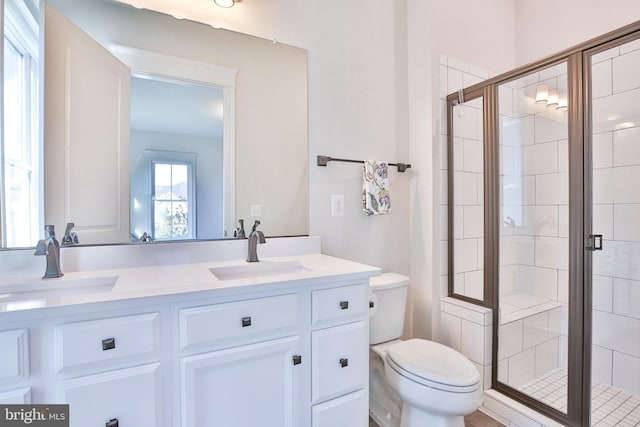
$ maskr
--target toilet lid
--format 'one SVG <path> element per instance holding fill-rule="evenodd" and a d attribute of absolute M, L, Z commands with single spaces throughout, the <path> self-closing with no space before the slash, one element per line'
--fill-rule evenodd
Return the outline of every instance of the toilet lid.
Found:
<path fill-rule="evenodd" d="M 398 367 L 412 375 L 427 381 L 455 387 L 469 387 L 477 385 L 480 380 L 479 372 L 470 360 L 455 350 L 441 344 L 421 339 L 413 339 L 395 344 L 388 349 L 387 356 Z"/>

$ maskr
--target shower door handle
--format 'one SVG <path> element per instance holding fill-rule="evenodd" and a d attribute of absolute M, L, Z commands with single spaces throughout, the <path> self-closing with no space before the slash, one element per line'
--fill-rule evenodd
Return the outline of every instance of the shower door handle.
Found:
<path fill-rule="evenodd" d="M 603 235 L 601 234 L 598 234 L 594 235 L 589 235 L 587 238 L 587 245 L 586 249 L 591 251 L 602 250 L 603 248 Z"/>

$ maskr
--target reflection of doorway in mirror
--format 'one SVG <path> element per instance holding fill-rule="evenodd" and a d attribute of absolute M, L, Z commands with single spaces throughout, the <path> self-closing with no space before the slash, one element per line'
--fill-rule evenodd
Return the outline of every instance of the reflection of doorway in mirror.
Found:
<path fill-rule="evenodd" d="M 223 210 L 224 202 L 224 173 L 223 114 L 224 95 L 222 88 L 177 80 L 145 75 L 131 78 L 131 229 L 132 239 L 138 239 L 145 231 L 156 240 L 203 239 L 220 238 L 224 236 Z M 190 193 L 180 194 L 176 187 L 159 189 L 156 185 L 159 169 L 168 168 L 175 175 L 177 165 L 184 165 L 190 176 L 189 185 Z M 181 222 L 188 222 L 188 227 Z"/>
<path fill-rule="evenodd" d="M 0 139 L 0 218 L 0 247 L 26 247 L 33 246 L 39 238 L 43 225 L 40 213 L 42 202 L 41 190 L 40 166 L 42 149 L 39 137 L 39 57 L 38 44 L 39 32 L 37 11 L 26 7 L 23 0 L 4 0 L 3 67 L 3 118 L 3 133 Z"/>

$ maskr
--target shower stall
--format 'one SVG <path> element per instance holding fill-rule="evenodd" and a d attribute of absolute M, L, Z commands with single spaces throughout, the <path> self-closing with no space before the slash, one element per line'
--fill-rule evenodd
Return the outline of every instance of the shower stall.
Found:
<path fill-rule="evenodd" d="M 492 388 L 564 424 L 574 426 L 597 425 L 640 425 L 640 21 L 539 61 L 476 84 L 447 97 L 448 145 L 448 295 L 493 309 Z"/>

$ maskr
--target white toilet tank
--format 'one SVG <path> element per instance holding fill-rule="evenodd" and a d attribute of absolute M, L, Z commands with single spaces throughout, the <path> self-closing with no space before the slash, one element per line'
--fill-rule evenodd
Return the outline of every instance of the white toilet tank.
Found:
<path fill-rule="evenodd" d="M 404 324 L 407 292 L 409 281 L 409 277 L 395 273 L 384 273 L 379 276 L 369 278 L 370 294 L 370 344 L 372 345 L 396 339 L 402 337 Z"/>

